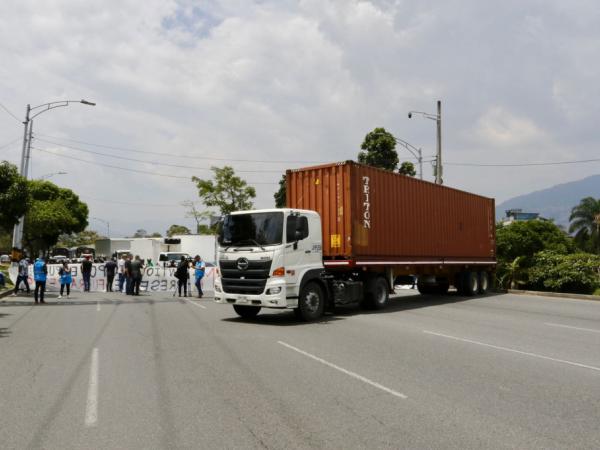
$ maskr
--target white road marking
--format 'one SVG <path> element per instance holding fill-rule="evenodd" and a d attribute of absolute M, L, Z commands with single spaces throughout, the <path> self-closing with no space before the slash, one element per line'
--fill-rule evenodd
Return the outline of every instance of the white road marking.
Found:
<path fill-rule="evenodd" d="M 100 311 L 101 309 L 100 303 L 98 301 L 97 303 L 97 311 Z"/>
<path fill-rule="evenodd" d="M 89 384 L 87 397 L 85 419 L 85 425 L 89 427 L 96 426 L 98 414 L 98 369 L 99 365 L 98 356 L 98 348 L 94 348 L 92 354 L 90 370 Z"/>
<path fill-rule="evenodd" d="M 395 396 L 403 399 L 407 399 L 407 396 L 404 394 L 384 386 L 365 377 L 345 369 L 309 353 L 284 342 L 278 341 L 279 344 L 306 356 L 325 365 L 335 369 L 345 374 L 357 379 L 361 381 Z"/>
<path fill-rule="evenodd" d="M 185 301 L 189 303 L 190 304 L 194 305 L 203 309 L 206 309 L 206 306 L 196 303 L 190 300 L 185 299 Z"/>
<path fill-rule="evenodd" d="M 526 352 L 514 349 L 485 343 L 453 336 L 443 334 L 425 330 L 423 332 L 428 334 L 446 338 L 478 345 L 496 349 L 515 353 L 538 358 L 552 361 L 597 371 L 600 371 L 600 367 L 592 366 L 570 361 L 554 358 L 542 355 L 529 352 Z"/>
<path fill-rule="evenodd" d="M 583 328 L 579 327 L 570 326 L 561 324 L 549 323 L 545 323 L 545 325 L 565 328 L 591 332 L 600 333 L 600 330 L 596 329 Z"/>

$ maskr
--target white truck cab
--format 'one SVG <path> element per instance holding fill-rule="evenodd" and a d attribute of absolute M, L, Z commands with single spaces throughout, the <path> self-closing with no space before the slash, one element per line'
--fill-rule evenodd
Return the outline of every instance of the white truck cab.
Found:
<path fill-rule="evenodd" d="M 225 217 L 219 233 L 217 256 L 218 271 L 215 280 L 215 302 L 225 304 L 232 304 L 236 312 L 243 317 L 254 317 L 262 307 L 294 309 L 301 317 L 307 320 L 318 317 L 323 313 L 326 286 L 320 278 L 323 271 L 321 219 L 315 211 L 295 209 L 265 209 L 259 210 L 233 212 Z M 300 305 L 298 300 L 301 293 L 309 300 Z"/>

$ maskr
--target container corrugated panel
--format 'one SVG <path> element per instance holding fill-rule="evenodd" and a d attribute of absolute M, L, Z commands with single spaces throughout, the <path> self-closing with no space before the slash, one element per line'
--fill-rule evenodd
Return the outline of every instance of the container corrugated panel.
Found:
<path fill-rule="evenodd" d="M 325 258 L 367 259 L 373 261 L 400 260 L 426 261 L 430 259 L 446 259 L 495 261 L 495 221 L 494 200 L 462 191 L 348 161 L 340 163 L 287 171 L 287 205 L 291 208 L 315 210 L 320 214 L 323 226 L 323 254 Z"/>

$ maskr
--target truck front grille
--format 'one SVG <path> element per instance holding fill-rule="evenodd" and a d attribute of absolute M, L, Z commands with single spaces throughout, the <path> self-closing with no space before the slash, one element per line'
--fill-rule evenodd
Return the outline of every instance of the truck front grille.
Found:
<path fill-rule="evenodd" d="M 269 277 L 272 260 L 248 260 L 248 267 L 243 270 L 238 267 L 238 261 L 234 260 L 220 260 L 219 263 L 221 274 L 221 279 L 223 291 L 227 293 L 257 295 L 262 294 L 265 288 L 266 282 Z"/>

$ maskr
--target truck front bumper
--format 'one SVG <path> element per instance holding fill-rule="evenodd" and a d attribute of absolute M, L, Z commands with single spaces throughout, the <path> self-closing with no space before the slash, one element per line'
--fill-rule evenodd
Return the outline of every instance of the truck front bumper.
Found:
<path fill-rule="evenodd" d="M 223 292 L 220 280 L 215 280 L 214 302 L 222 304 L 231 304 L 284 309 L 288 308 L 292 309 L 297 307 L 298 297 L 286 297 L 286 285 L 284 280 L 275 280 L 267 283 L 265 290 L 262 294 L 256 295 L 232 293 Z"/>

